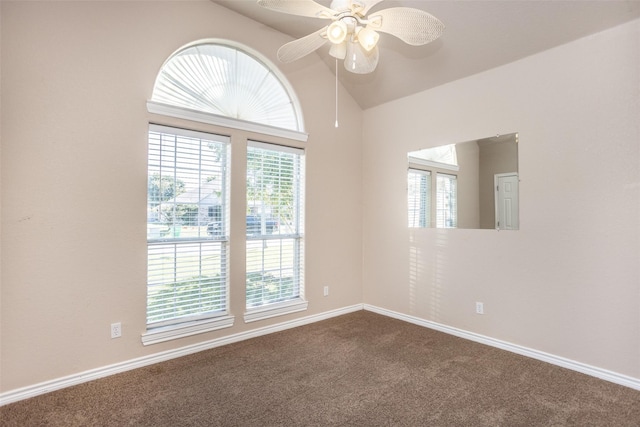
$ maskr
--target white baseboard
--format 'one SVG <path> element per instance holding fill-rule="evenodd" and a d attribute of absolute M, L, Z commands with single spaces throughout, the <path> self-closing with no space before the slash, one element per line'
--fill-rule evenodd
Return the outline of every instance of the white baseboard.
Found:
<path fill-rule="evenodd" d="M 211 340 L 196 344 L 162 352 L 91 370 L 17 389 L 8 391 L 0 394 L 0 406 L 15 402 L 86 382 L 180 357 L 229 344 L 312 323 L 353 312 L 363 310 L 363 304 L 358 304 L 326 312 L 251 330 Z"/>
<path fill-rule="evenodd" d="M 361 310 L 366 310 L 459 337 L 484 344 L 579 372 L 640 391 L 640 379 L 631 377 L 588 365 L 568 359 L 485 336 L 397 312 L 366 304 L 357 304 L 351 306 L 247 331 L 168 351 L 158 353 L 52 380 L 2 393 L 0 393 L 0 406 L 15 402 L 86 382 L 150 365 L 229 344 L 285 330 Z"/>
<path fill-rule="evenodd" d="M 628 376 L 575 361 L 565 358 L 522 346 L 474 333 L 419 318 L 370 305 L 364 303 L 364 309 L 373 312 L 421 326 L 480 343 L 562 367 L 630 388 L 640 390 L 640 379 Z"/>

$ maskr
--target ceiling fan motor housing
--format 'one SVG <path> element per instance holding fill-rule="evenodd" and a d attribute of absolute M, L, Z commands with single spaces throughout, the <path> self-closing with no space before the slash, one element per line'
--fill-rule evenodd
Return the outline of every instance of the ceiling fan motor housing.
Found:
<path fill-rule="evenodd" d="M 330 8 L 337 12 L 352 11 L 361 10 L 364 6 L 355 1 L 347 0 L 333 0 L 330 6 Z"/>

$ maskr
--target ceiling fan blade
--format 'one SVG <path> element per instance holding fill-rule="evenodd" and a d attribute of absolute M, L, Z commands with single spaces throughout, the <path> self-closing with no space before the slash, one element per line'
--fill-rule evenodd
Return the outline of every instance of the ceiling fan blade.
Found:
<path fill-rule="evenodd" d="M 335 15 L 335 11 L 311 0 L 258 0 L 258 5 L 276 11 L 301 16 L 328 19 Z"/>
<path fill-rule="evenodd" d="M 285 44 L 286 45 L 281 46 L 277 53 L 278 58 L 281 62 L 290 63 L 314 51 L 326 43 L 328 40 L 325 35 L 327 27 L 325 27 L 313 33 L 301 38 Z"/>
<path fill-rule="evenodd" d="M 403 7 L 385 9 L 377 12 L 369 17 L 369 26 L 375 30 L 388 33 L 397 37 L 406 43 L 416 46 L 426 44 L 440 37 L 445 27 L 442 22 L 432 15 L 424 11 L 418 9 Z"/>
<path fill-rule="evenodd" d="M 366 74 L 374 71 L 378 63 L 379 55 L 379 51 L 377 46 L 373 48 L 370 52 L 367 52 L 358 42 L 350 41 L 347 44 L 347 49 L 344 64 L 345 69 L 356 74 Z"/>

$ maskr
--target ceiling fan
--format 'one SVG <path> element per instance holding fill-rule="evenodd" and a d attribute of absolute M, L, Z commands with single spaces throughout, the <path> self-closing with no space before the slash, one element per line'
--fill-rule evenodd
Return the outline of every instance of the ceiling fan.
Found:
<path fill-rule="evenodd" d="M 283 45 L 277 52 L 279 60 L 286 63 L 294 61 L 316 50 L 328 42 L 332 43 L 329 54 L 337 59 L 344 59 L 344 68 L 352 73 L 364 74 L 372 72 L 377 66 L 379 55 L 377 44 L 379 37 L 378 32 L 384 32 L 395 36 L 408 44 L 416 46 L 429 43 L 440 37 L 444 29 L 444 24 L 431 14 L 415 8 L 399 7 L 384 9 L 368 15 L 369 9 L 384 0 L 332 0 L 330 7 L 326 7 L 312 0 L 257 0 L 259 5 L 268 9 L 289 14 L 331 20 L 330 24 L 311 34 Z"/>

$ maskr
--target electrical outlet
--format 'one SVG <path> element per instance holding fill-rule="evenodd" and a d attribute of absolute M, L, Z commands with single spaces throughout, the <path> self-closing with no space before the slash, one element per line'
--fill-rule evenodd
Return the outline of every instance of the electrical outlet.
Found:
<path fill-rule="evenodd" d="M 121 323 L 119 322 L 115 323 L 112 323 L 111 326 L 111 338 L 118 338 L 122 336 L 122 332 Z"/>
<path fill-rule="evenodd" d="M 476 314 L 484 314 L 484 307 L 482 302 L 476 302 Z"/>
<path fill-rule="evenodd" d="M 323 293 L 325 297 L 329 295 L 329 286 L 324 286 L 324 288 Z"/>

